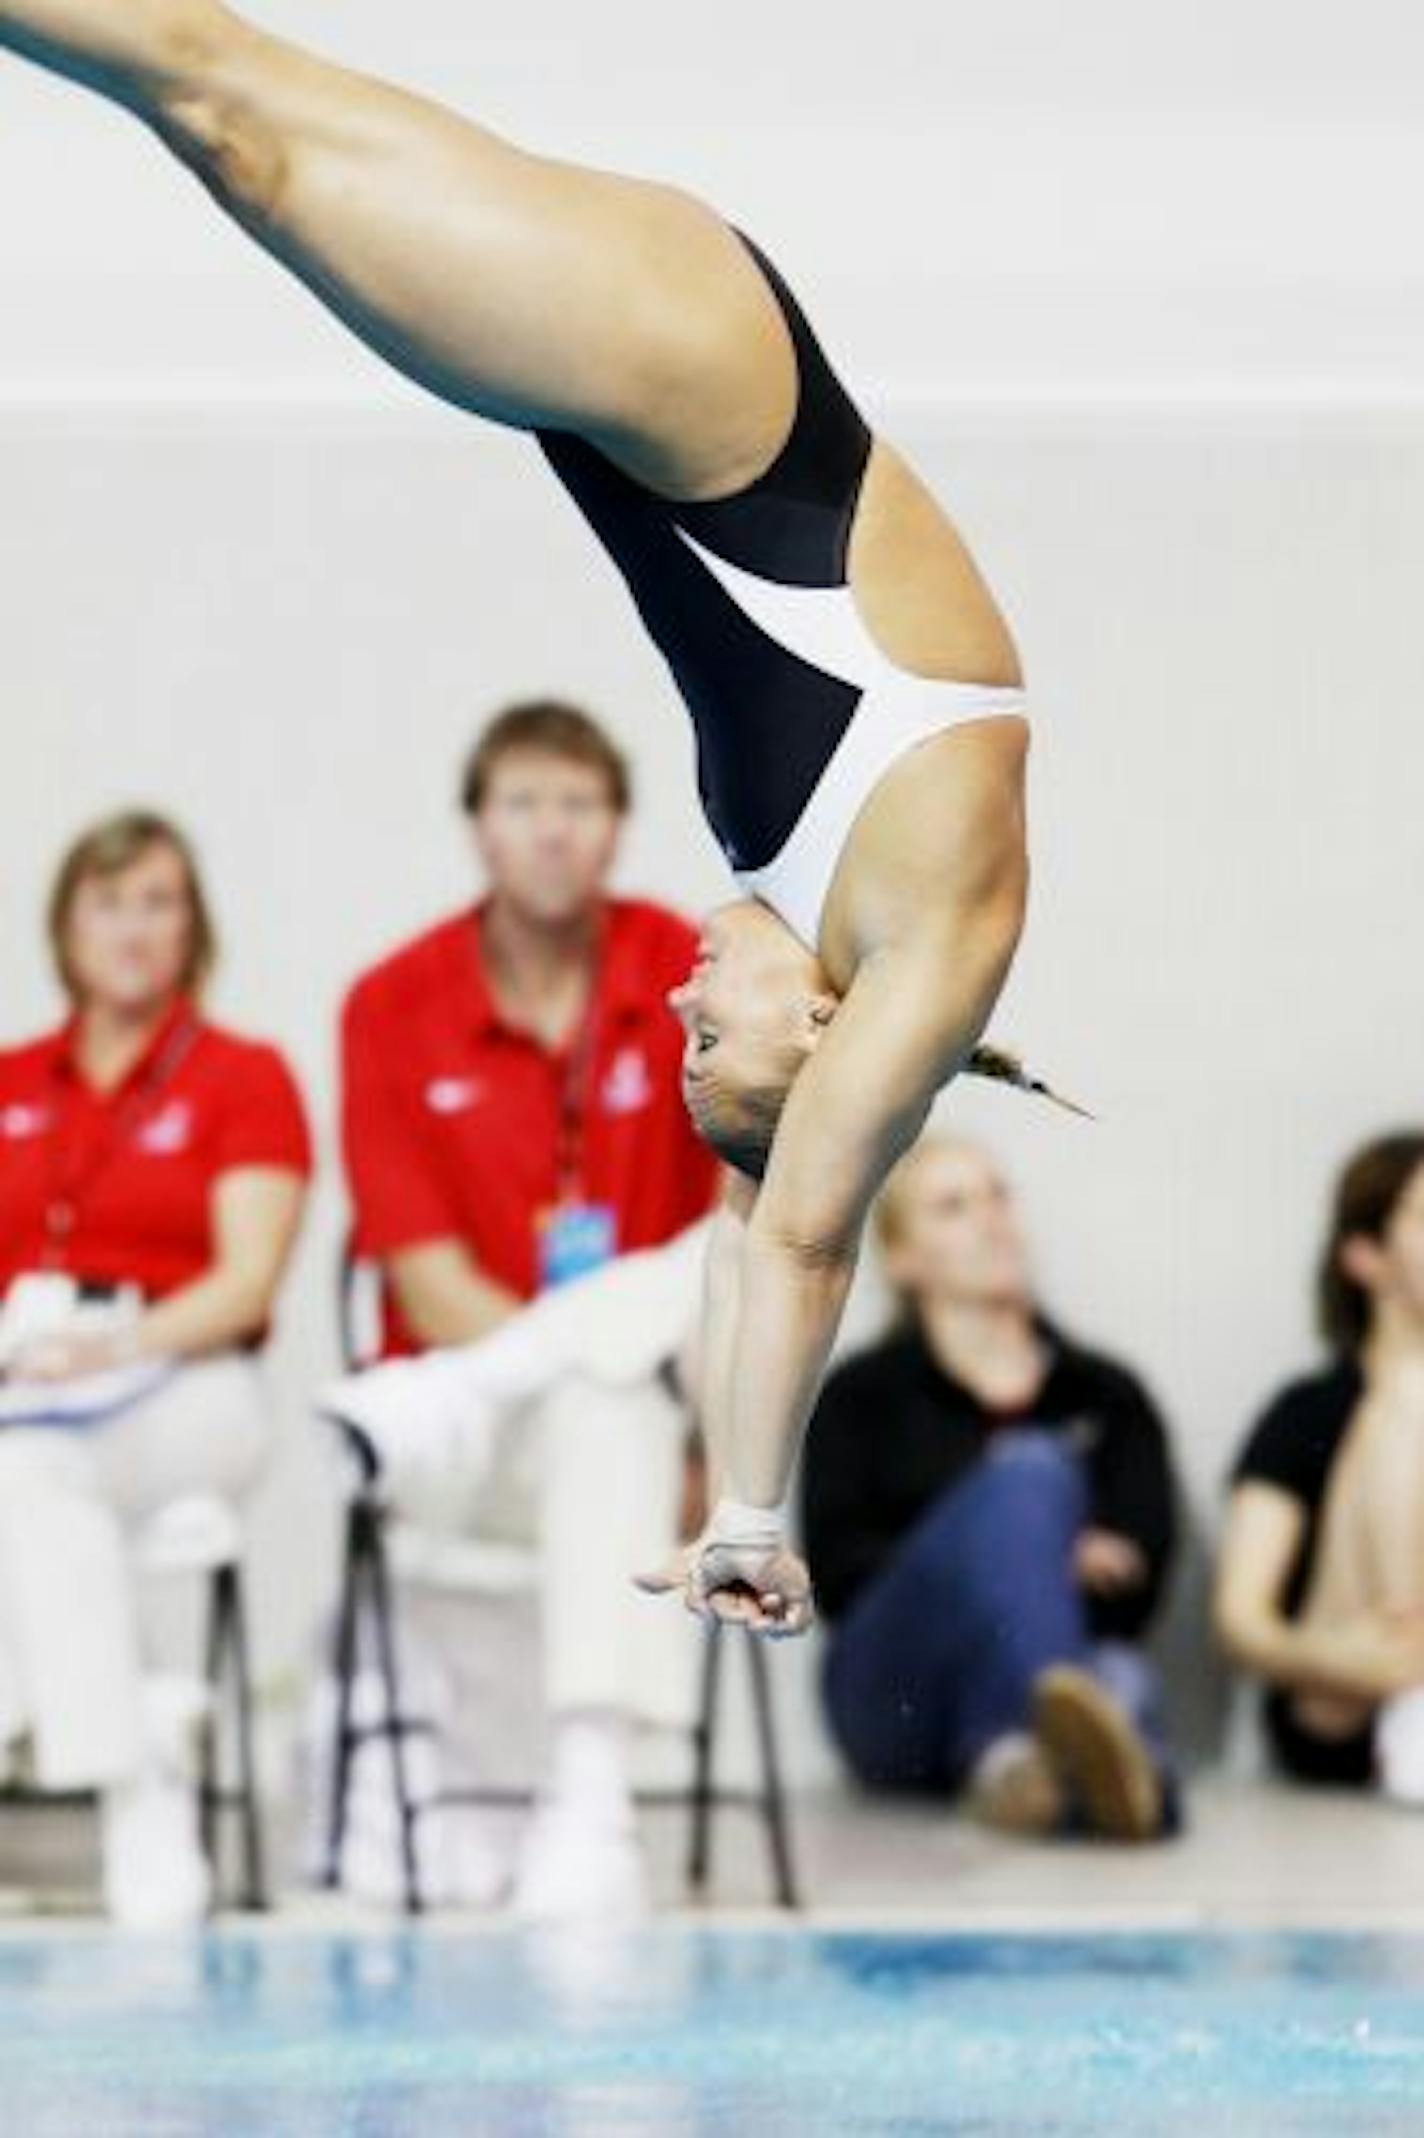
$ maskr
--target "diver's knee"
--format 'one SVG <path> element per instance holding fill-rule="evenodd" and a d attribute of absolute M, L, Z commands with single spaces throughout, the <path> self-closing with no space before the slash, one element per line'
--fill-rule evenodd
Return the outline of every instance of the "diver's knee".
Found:
<path fill-rule="evenodd" d="M 291 149 L 280 128 L 250 105 L 221 90 L 185 88 L 163 98 L 158 126 L 171 148 L 224 203 L 266 219 L 279 211 L 290 175 Z"/>

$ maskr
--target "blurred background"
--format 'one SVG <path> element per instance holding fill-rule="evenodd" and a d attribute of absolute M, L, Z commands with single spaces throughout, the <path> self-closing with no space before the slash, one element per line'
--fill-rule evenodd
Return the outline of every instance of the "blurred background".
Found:
<path fill-rule="evenodd" d="M 1201 1522 L 1213 1520 L 1228 1452 L 1263 1393 L 1310 1356 L 1308 1267 L 1330 1172 L 1354 1142 L 1418 1113 L 1421 645 L 1417 622 L 1424 557 L 1424 273 L 1413 237 L 1424 172 L 1416 99 L 1424 31 L 1408 0 L 1160 11 L 1117 0 L 889 1 L 855 24 L 798 0 L 729 0 L 702 18 L 632 0 L 582 10 L 531 0 L 515 12 L 268 0 L 252 13 L 345 59 L 429 90 L 540 150 L 671 178 L 711 197 L 777 256 L 873 421 L 912 454 L 960 520 L 1020 633 L 1035 707 L 1033 923 L 993 1030 L 1102 1118 L 1087 1126 L 1003 1094 L 953 1090 L 944 1112 L 986 1137 L 1022 1189 L 1050 1305 L 1140 1368 L 1169 1414 Z M 258 1530 L 260 1675 L 276 1708 L 305 1665 L 333 1566 L 312 1548 L 326 1489 L 303 1399 L 335 1363 L 334 1270 L 343 1221 L 332 1112 L 335 1007 L 350 976 L 468 891 L 454 772 L 479 721 L 506 698 L 548 688 L 585 700 L 634 752 L 640 791 L 623 881 L 694 912 L 722 895 L 723 874 L 695 809 L 685 719 L 614 578 L 528 445 L 446 412 L 379 367 L 238 236 L 130 120 L 8 63 L 0 80 L 0 642 L 4 644 L 3 1036 L 34 1031 L 56 1010 L 39 917 L 52 862 L 85 820 L 132 800 L 171 809 L 198 839 L 228 945 L 213 1001 L 222 1020 L 280 1039 L 302 1071 L 322 1135 L 323 1177 L 275 1356 L 290 1450 Z M 790 1752 L 802 1780 L 828 1767 L 802 1651 L 776 1666 L 801 1686 Z M 874 1327 L 881 1304 L 868 1286 L 850 1332 Z"/>

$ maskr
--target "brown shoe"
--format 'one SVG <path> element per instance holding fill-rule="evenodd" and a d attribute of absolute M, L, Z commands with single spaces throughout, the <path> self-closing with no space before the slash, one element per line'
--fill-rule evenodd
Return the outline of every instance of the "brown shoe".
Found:
<path fill-rule="evenodd" d="M 1158 1837 L 1162 1829 L 1163 1797 L 1161 1781 L 1147 1749 L 1123 1709 L 1090 1672 L 1069 1664 L 1045 1669 L 1034 1682 L 1033 1707 L 1036 1736 L 1064 1788 L 1080 1808 L 1092 1832 L 1118 1841 L 1141 1842 Z"/>
<path fill-rule="evenodd" d="M 1060 1829 L 1068 1809 L 1065 1794 L 1045 1752 L 1033 1738 L 1026 1735 L 1005 1739 L 991 1748 L 979 1764 L 969 1782 L 965 1803 L 971 1816 L 995 1830 L 1024 1837 L 1046 1835 Z"/>

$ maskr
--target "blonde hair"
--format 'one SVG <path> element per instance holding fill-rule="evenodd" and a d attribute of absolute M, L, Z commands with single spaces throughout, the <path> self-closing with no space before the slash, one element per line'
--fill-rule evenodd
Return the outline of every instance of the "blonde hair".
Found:
<path fill-rule="evenodd" d="M 915 1144 L 895 1165 L 885 1179 L 874 1203 L 872 1216 L 877 1246 L 883 1261 L 903 1237 L 908 1181 L 918 1161 L 933 1140 L 928 1138 Z"/>
<path fill-rule="evenodd" d="M 908 1183 L 924 1153 L 945 1140 L 931 1136 L 913 1146 L 892 1169 L 882 1185 L 873 1208 L 874 1237 L 883 1262 L 903 1237 Z M 1051 1103 L 1084 1118 L 1093 1119 L 1089 1111 L 1051 1089 L 1045 1082 L 1030 1074 L 1018 1056 L 987 1043 L 976 1047 L 963 1064 L 963 1072 L 1047 1099 Z M 914 1318 L 913 1300 L 896 1288 L 896 1308 L 900 1319 Z"/>
<path fill-rule="evenodd" d="M 784 1083 L 741 1093 L 730 1103 L 705 1105 L 694 1115 L 699 1133 L 728 1167 L 759 1183 L 764 1177 L 785 1103 L 799 1063 L 792 1065 Z M 1028 1072 L 1019 1056 L 987 1044 L 975 1047 L 963 1065 L 963 1072 L 1035 1095 L 1083 1118 L 1095 1118 L 1086 1109 L 1062 1096 Z M 894 1209 L 894 1196 L 883 1186 L 876 1203 L 875 1220 L 882 1251 L 888 1243 L 886 1211 Z"/>
<path fill-rule="evenodd" d="M 190 910 L 190 941 L 180 984 L 183 992 L 198 995 L 209 977 L 217 957 L 217 938 L 194 849 L 185 834 L 170 820 L 151 810 L 130 810 L 114 814 L 87 828 L 66 850 L 53 881 L 47 905 L 47 932 L 57 974 L 72 1002 L 80 993 L 68 952 L 67 941 L 75 896 L 84 882 L 118 875 L 154 848 L 165 845 L 177 855 L 184 870 Z"/>
<path fill-rule="evenodd" d="M 1084 1107 L 1058 1093 L 1046 1083 L 1029 1072 L 1019 1056 L 987 1043 L 975 1047 L 963 1065 L 964 1073 L 1005 1084 L 1029 1094 L 1042 1097 L 1062 1109 L 1085 1119 L 1097 1118 Z"/>
<path fill-rule="evenodd" d="M 961 1145 L 961 1138 L 931 1132 L 913 1145 L 894 1166 L 886 1178 L 875 1201 L 872 1216 L 876 1246 L 890 1295 L 889 1327 L 893 1330 L 911 1329 L 919 1325 L 920 1309 L 913 1291 L 894 1281 L 890 1268 L 891 1256 L 904 1237 L 911 1181 L 928 1155 Z"/>

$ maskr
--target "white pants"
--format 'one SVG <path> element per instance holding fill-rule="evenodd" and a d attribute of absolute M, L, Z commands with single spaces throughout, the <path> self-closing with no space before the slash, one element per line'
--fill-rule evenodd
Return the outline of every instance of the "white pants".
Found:
<path fill-rule="evenodd" d="M 163 1383 L 115 1416 L 83 1428 L 8 1426 L 0 1430 L 0 1659 L 10 1720 L 32 1731 L 37 1781 L 47 1789 L 108 1787 L 139 1772 L 144 1760 L 142 1643 L 131 1543 L 136 1526 L 178 1497 L 200 1490 L 238 1501 L 254 1484 L 270 1444 L 269 1414 L 257 1365 L 246 1355 L 228 1354 L 182 1366 Z"/>
<path fill-rule="evenodd" d="M 682 1494 L 686 1423 L 683 1411 L 655 1378 L 615 1388 L 570 1373 L 545 1396 L 503 1419 L 491 1466 L 462 1509 L 464 1533 L 486 1541 L 518 1545 L 534 1553 L 542 1644 L 542 1692 L 549 1714 L 594 1708 L 614 1710 L 651 1725 L 682 1725 L 688 1718 L 690 1670 L 687 1632 L 676 1613 L 661 1611 L 631 1585 L 635 1570 L 661 1562 L 675 1540 Z"/>
<path fill-rule="evenodd" d="M 696 1318 L 708 1227 L 699 1224 L 660 1250 L 639 1252 L 542 1297 L 485 1342 L 369 1371 L 346 1381 L 323 1402 L 367 1427 L 382 1450 L 393 1511 L 420 1526 L 536 1550 L 543 1633 L 544 1702 L 551 1713 L 594 1707 L 618 1710 L 635 1720 L 680 1727 L 690 1722 L 696 1649 L 684 1615 L 634 1590 L 631 1574 L 665 1559 L 678 1534 L 687 1418 L 661 1380 L 659 1368 L 683 1349 Z"/>

